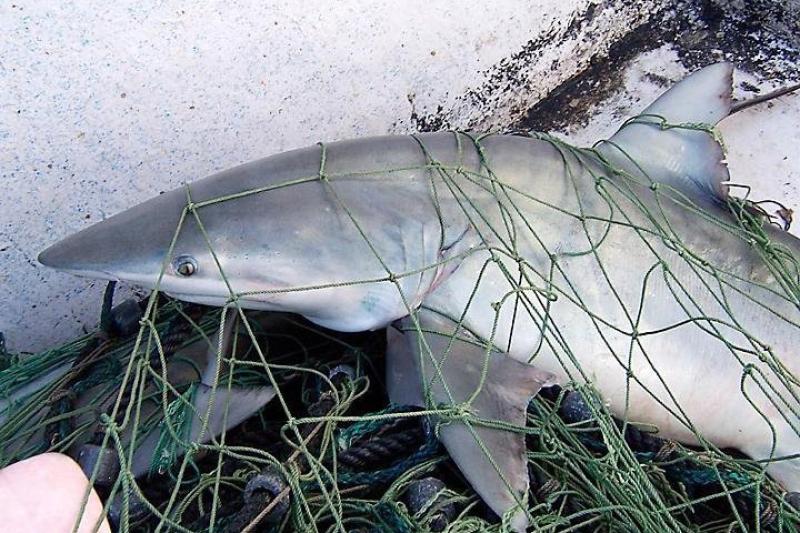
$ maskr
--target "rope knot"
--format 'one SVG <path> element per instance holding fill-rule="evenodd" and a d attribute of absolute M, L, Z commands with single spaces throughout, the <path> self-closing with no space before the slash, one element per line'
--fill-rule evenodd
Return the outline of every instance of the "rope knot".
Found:
<path fill-rule="evenodd" d="M 462 421 L 465 419 L 473 417 L 474 413 L 470 403 L 468 402 L 461 402 L 463 403 L 452 404 L 448 407 L 451 412 L 447 419 L 454 420 Z"/>
<path fill-rule="evenodd" d="M 116 420 L 112 418 L 106 413 L 102 413 L 100 417 L 100 423 L 105 429 L 107 433 L 110 432 L 114 434 L 119 434 L 120 427 Z"/>
<path fill-rule="evenodd" d="M 187 452 L 186 452 L 188 456 L 193 456 L 199 453 L 202 448 L 202 446 L 199 442 L 191 441 L 193 442 L 188 442 L 186 446 Z"/>

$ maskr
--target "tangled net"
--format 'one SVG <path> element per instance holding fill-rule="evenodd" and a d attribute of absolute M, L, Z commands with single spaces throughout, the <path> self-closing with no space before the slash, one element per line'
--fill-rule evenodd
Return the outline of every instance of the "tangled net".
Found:
<path fill-rule="evenodd" d="M 107 293 L 99 331 L 32 357 L 8 358 L 0 375 L 0 393 L 14 400 L 0 414 L 0 467 L 44 451 L 58 451 L 81 457 L 115 527 L 121 531 L 326 531 L 356 532 L 448 530 L 453 532 L 500 531 L 502 525 L 467 484 L 436 439 L 437 423 L 476 422 L 462 406 L 429 406 L 428 410 L 388 404 L 383 381 L 384 335 L 380 332 L 349 334 L 327 331 L 291 314 L 244 311 L 235 293 L 223 309 L 177 302 L 155 290 L 147 300 L 111 306 L 112 290 Z M 525 433 L 530 484 L 527 502 L 532 530 L 670 531 L 795 530 L 800 524 L 800 515 L 764 471 L 765 463 L 714 446 L 698 435 L 699 446 L 685 446 L 613 416 L 588 381 L 543 390 L 529 405 Z M 657 213 L 629 211 L 646 209 L 627 184 L 653 185 L 606 163 L 606 175 L 616 174 L 619 181 L 571 168 L 597 151 L 576 148 L 543 134 L 530 134 L 563 154 L 567 180 L 590 179 L 616 221 L 650 219 L 648 228 L 631 223 L 631 238 L 664 240 L 691 265 L 709 272 L 715 268 L 685 247 Z M 220 370 L 210 395 L 235 388 L 274 387 L 276 399 L 234 429 L 187 441 L 193 415 L 205 420 L 218 405 L 208 402 L 208 413 L 191 413 L 204 358 L 209 356 Z M 764 259 L 779 280 L 785 298 L 796 303 L 800 290 L 797 260 L 771 240 L 764 228 L 770 219 L 748 199 L 729 198 L 729 208 L 738 224 L 724 228 L 763 250 Z M 509 212 L 515 208 L 509 189 L 483 158 L 479 169 L 436 161 L 419 138 L 425 162 L 417 167 L 359 173 L 425 172 L 470 212 L 480 214 L 463 190 L 478 186 L 499 196 Z M 528 280 L 510 276 L 508 297 L 545 313 L 553 296 L 568 297 L 569 288 L 554 281 L 555 260 L 546 272 L 532 263 L 524 266 L 549 283 L 532 292 Z M 176 235 L 191 216 L 204 233 L 202 215 L 205 206 L 312 180 L 325 180 L 335 192 L 335 182 L 348 176 L 325 174 L 325 149 L 322 145 L 319 175 L 197 203 L 191 201 L 191 187 Z M 135 451 L 149 437 L 158 439 L 145 474 L 134 476 Z M 484 138 L 454 131 L 455 138 L 481 155 Z M 771 366 L 789 391 L 796 380 L 776 359 Z M 656 255 L 650 272 L 635 272 L 630 282 L 644 285 L 660 263 Z M 515 240 L 497 239 L 497 253 L 516 254 Z M 547 204 L 555 213 L 583 220 L 587 213 Z M 419 272 L 390 272 L 378 282 L 390 283 Z M 236 314 L 230 345 L 222 343 L 230 314 Z M 784 401 L 773 402 L 786 418 L 797 417 Z M 684 208 L 705 217 L 704 212 L 683 197 Z M 592 255 L 604 244 L 602 238 L 583 254 Z M 353 224 L 374 250 L 358 219 Z M 508 238 L 508 227 L 493 227 Z M 296 291 L 321 289 L 317 286 L 288 289 Z M 742 361 L 743 375 L 753 371 Z"/>

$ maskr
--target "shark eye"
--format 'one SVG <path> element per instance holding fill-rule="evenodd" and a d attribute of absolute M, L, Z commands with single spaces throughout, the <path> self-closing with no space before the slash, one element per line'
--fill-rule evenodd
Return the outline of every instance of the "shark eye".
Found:
<path fill-rule="evenodd" d="M 173 268 L 178 275 L 184 277 L 188 277 L 194 274 L 197 270 L 197 264 L 194 258 L 186 255 L 183 255 L 176 258 L 173 262 Z"/>

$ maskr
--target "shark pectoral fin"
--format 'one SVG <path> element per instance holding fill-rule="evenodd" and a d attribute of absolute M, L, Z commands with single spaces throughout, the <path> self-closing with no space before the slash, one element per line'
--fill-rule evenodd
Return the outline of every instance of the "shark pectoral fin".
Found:
<path fill-rule="evenodd" d="M 240 318 L 236 309 L 230 309 L 207 353 L 207 365 L 194 393 L 192 406 L 194 413 L 187 439 L 192 442 L 207 442 L 223 432 L 239 424 L 266 405 L 276 394 L 275 388 L 269 386 L 254 388 L 229 387 L 224 385 L 225 378 L 220 379 L 220 361 L 226 356 L 232 356 L 235 330 Z"/>
<path fill-rule="evenodd" d="M 555 383 L 554 376 L 496 351 L 492 351 L 470 339 L 454 337 L 455 325 L 440 318 L 428 315 L 420 319 L 422 333 L 416 334 L 408 319 L 404 322 L 405 336 L 418 367 L 422 369 L 423 389 L 434 405 L 464 405 L 472 415 L 467 421 L 441 419 L 438 428 L 439 438 L 469 483 L 491 509 L 501 516 L 509 512 L 510 526 L 514 531 L 524 531 L 528 523 L 525 507 L 528 484 L 528 476 L 524 430 L 527 406 L 531 398 L 543 387 Z M 509 425 L 507 430 L 497 425 Z"/>
<path fill-rule="evenodd" d="M 232 353 L 232 341 L 238 316 L 235 310 L 228 314 L 222 328 L 207 346 L 203 340 L 182 350 L 181 354 L 192 359 L 205 359 L 205 368 L 198 377 L 194 365 L 180 364 L 178 360 L 170 362 L 168 378 L 173 387 L 184 385 L 200 378 L 194 385 L 191 395 L 174 405 L 181 414 L 171 416 L 172 429 L 180 436 L 182 442 L 205 443 L 236 426 L 266 405 L 277 394 L 272 386 L 254 388 L 228 387 L 224 384 L 225 378 L 220 379 L 220 362 Z M 148 403 L 143 407 L 145 413 L 141 420 L 157 421 L 152 429 L 137 437 L 136 447 L 130 467 L 135 477 L 168 464 L 186 451 L 183 445 L 175 442 L 172 431 L 165 427 L 163 407 L 159 404 Z M 187 377 L 187 368 L 192 370 Z M 191 399 L 190 406 L 185 399 Z"/>
<path fill-rule="evenodd" d="M 198 383 L 194 392 L 191 406 L 186 409 L 186 416 L 191 416 L 191 423 L 181 436 L 183 442 L 205 443 L 238 425 L 267 404 L 275 395 L 275 389 L 270 386 L 256 388 L 226 387 L 219 386 L 215 392 L 212 387 Z M 131 467 L 134 476 L 137 477 L 153 469 L 153 465 L 161 460 L 155 455 L 165 439 L 174 440 L 162 420 L 155 429 L 147 434 L 136 446 Z M 185 452 L 184 446 L 180 445 L 174 448 L 173 460 Z M 180 433 L 180 419 L 172 421 L 173 428 Z M 207 422 L 204 428 L 204 421 L 207 417 Z"/>
<path fill-rule="evenodd" d="M 425 407 L 426 403 L 422 393 L 422 380 L 419 372 L 418 357 L 409 341 L 411 334 L 403 334 L 391 325 L 387 330 L 386 372 L 385 370 L 387 392 L 391 402 L 398 405 Z"/>
<path fill-rule="evenodd" d="M 216 391 L 205 385 L 199 383 L 193 404 L 195 412 L 187 438 L 191 442 L 206 442 L 241 423 L 266 405 L 276 394 L 275 389 L 270 386 L 256 388 L 228 387 L 219 386 Z M 207 415 L 207 421 L 204 428 L 204 420 Z"/>
<path fill-rule="evenodd" d="M 638 116 L 624 124 L 610 140 L 598 143 L 598 151 L 606 157 L 613 166 L 624 169 L 637 177 L 645 176 L 649 182 L 663 184 L 693 199 L 710 199 L 716 203 L 727 200 L 729 175 L 721 142 L 707 129 L 730 114 L 732 99 L 732 80 L 733 66 L 729 63 L 718 63 L 694 72 L 668 90 Z"/>
<path fill-rule="evenodd" d="M 459 423 L 445 423 L 439 427 L 439 438 L 468 481 L 487 504 L 500 516 L 514 508 L 518 509 L 511 516 L 509 525 L 513 531 L 525 531 L 528 521 L 524 507 L 529 483 L 527 464 L 525 434 L 521 431 L 525 427 L 527 403 L 541 388 L 551 382 L 551 375 L 507 357 L 492 356 L 487 377 L 480 392 L 470 404 L 471 410 L 479 421 L 501 422 L 518 427 L 518 431 L 487 427 L 478 422 L 469 424 Z M 446 378 L 448 382 L 473 380 L 477 383 L 481 376 L 474 372 L 475 366 L 468 364 L 464 372 L 458 373 L 448 370 Z"/>

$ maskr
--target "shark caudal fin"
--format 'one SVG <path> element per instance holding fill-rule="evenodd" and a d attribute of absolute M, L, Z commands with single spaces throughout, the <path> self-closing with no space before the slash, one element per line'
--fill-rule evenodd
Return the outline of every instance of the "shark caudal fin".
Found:
<path fill-rule="evenodd" d="M 730 113 L 732 102 L 732 80 L 733 66 L 729 63 L 718 63 L 694 72 L 668 90 L 638 116 L 627 121 L 611 139 L 597 143 L 598 151 L 616 167 L 621 167 L 638 178 L 642 176 L 651 181 L 666 185 L 691 198 L 703 197 L 716 201 L 727 199 L 729 176 L 722 145 L 710 129 Z"/>
<path fill-rule="evenodd" d="M 441 420 L 438 429 L 439 438 L 466 479 L 491 509 L 504 518 L 512 531 L 525 531 L 528 521 L 526 506 L 529 481 L 528 476 L 525 437 L 522 431 L 526 422 L 526 412 L 529 401 L 542 387 L 553 383 L 553 375 L 496 352 L 487 352 L 486 347 L 464 339 L 452 338 L 457 329 L 452 322 L 423 311 L 418 316 L 424 333 L 418 334 L 408 318 L 400 324 L 405 333 L 390 330 L 387 354 L 387 382 L 391 400 L 396 403 L 434 406 L 451 405 L 465 406 L 472 415 L 469 422 Z M 486 422 L 507 424 L 521 429 L 516 431 L 487 426 Z M 422 399 L 427 393 L 428 401 Z"/>

